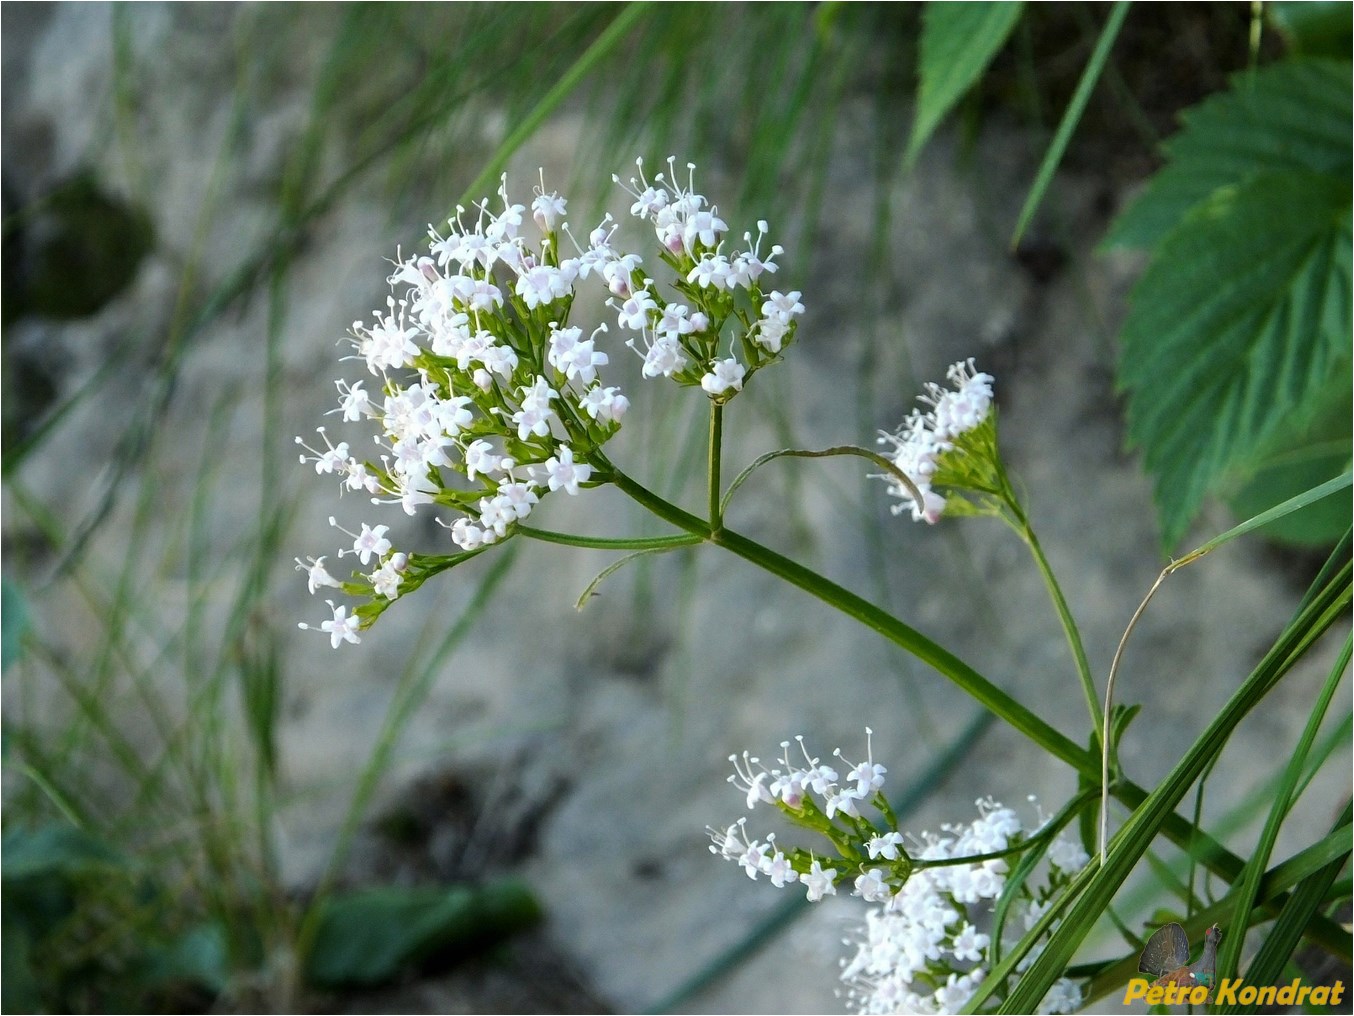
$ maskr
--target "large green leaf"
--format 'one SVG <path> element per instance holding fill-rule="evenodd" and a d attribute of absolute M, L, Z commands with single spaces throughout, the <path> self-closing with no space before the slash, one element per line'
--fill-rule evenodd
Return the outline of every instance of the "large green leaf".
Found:
<path fill-rule="evenodd" d="M 455 949 L 467 953 L 480 951 L 537 922 L 542 914 L 534 897 L 521 881 L 506 880 L 486 887 L 379 887 L 329 898 L 322 906 L 317 933 L 306 967 L 307 978 L 316 986 L 331 987 L 378 984 L 391 980 L 408 964 L 416 963 L 439 951 Z"/>
<path fill-rule="evenodd" d="M 1250 518 L 1348 469 L 1351 461 L 1350 419 L 1354 416 L 1354 403 L 1351 399 L 1351 366 L 1347 360 L 1343 370 L 1334 371 L 1326 380 L 1321 392 L 1309 401 L 1315 408 L 1310 419 L 1296 418 L 1284 421 L 1258 454 L 1254 473 L 1243 478 L 1243 485 L 1225 496 L 1236 518 Z M 1270 539 L 1310 546 L 1332 546 L 1352 523 L 1349 493 L 1339 491 L 1263 527 L 1262 532 Z"/>
<path fill-rule="evenodd" d="M 978 79 L 1009 36 L 1022 14 L 1023 4 L 1018 2 L 932 2 L 923 9 L 919 75 L 920 81 L 915 118 L 906 156 L 909 165 L 914 160 L 941 121 Z"/>
<path fill-rule="evenodd" d="M 62 824 L 50 824 L 35 829 L 13 828 L 3 836 L 3 879 L 7 882 L 51 874 L 76 875 L 99 869 L 123 866 L 126 862 L 123 856 L 105 842 L 73 826 Z"/>
<path fill-rule="evenodd" d="M 181 984 L 197 985 L 219 995 L 228 990 L 231 973 L 230 952 L 227 933 L 222 924 L 211 922 L 195 926 L 171 939 L 167 944 L 151 946 L 143 960 L 143 967 L 139 972 L 141 982 L 147 986 L 165 989 Z"/>
<path fill-rule="evenodd" d="M 1348 0 L 1280 0 L 1265 4 L 1265 12 L 1276 25 L 1294 52 L 1312 55 L 1322 55 L 1343 58 L 1351 52 L 1351 38 L 1354 34 L 1354 10 Z"/>
<path fill-rule="evenodd" d="M 1163 241 L 1134 291 L 1122 338 L 1119 384 L 1129 392 L 1129 441 L 1144 448 L 1146 468 L 1156 477 L 1156 499 L 1167 546 L 1179 539 L 1206 492 L 1230 471 L 1248 465 L 1280 422 L 1302 412 L 1329 373 L 1350 356 L 1350 190 L 1348 179 L 1302 171 L 1265 173 L 1237 186 L 1224 188 L 1196 207 Z"/>
<path fill-rule="evenodd" d="M 1302 170 L 1332 174 L 1347 182 L 1351 171 L 1351 63 L 1313 59 L 1287 61 L 1233 79 L 1231 91 L 1214 95 L 1182 115 L 1183 129 L 1164 145 L 1169 164 L 1155 175 L 1141 196 L 1118 218 L 1104 242 L 1106 246 L 1151 247 L 1163 238 L 1190 209 L 1222 187 L 1241 183 L 1265 171 Z"/>

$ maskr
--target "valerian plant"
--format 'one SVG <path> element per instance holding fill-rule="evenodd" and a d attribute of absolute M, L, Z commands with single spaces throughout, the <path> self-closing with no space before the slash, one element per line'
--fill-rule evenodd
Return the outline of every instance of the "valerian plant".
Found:
<path fill-rule="evenodd" d="M 669 159 L 667 171 L 623 183 L 631 215 L 650 227 L 654 244 L 640 253 L 622 248 L 617 220 L 608 215 L 581 239 L 567 224 L 567 200 L 541 182 L 529 206 L 512 201 L 504 178 L 495 202 L 483 201 L 428 232 L 428 252 L 395 258 L 386 305 L 369 324 L 354 323 L 348 340 L 359 377 L 337 381 L 341 422 L 366 429 L 370 442 L 335 440 L 323 426 L 299 459 L 380 511 L 433 512 L 454 551 L 431 553 L 394 546 L 388 525 L 362 521 L 335 556 L 358 565 L 340 579 L 322 558 L 296 561 L 313 594 L 332 595 L 329 619 L 299 627 L 328 634 L 333 648 L 355 643 L 386 609 L 436 575 L 517 537 L 583 547 L 651 553 L 706 543 L 723 548 L 809 593 L 922 660 L 1078 774 L 1080 790 L 1055 816 L 1027 826 L 1014 811 L 985 798 L 974 823 L 908 838 L 882 791 L 886 769 L 868 756 L 842 776 L 803 747 L 768 770 L 753 756 L 735 757 L 736 782 L 751 807 L 766 803 L 821 838 L 819 845 L 782 847 L 773 834 L 752 837 L 741 820 L 713 834 L 716 851 L 778 886 L 803 885 L 810 900 L 836 894 L 839 882 L 875 908 L 854 937 L 858 953 L 842 963 L 847 997 L 859 1011 L 1069 1011 L 1105 986 L 1067 976 L 1071 955 L 1149 845 L 1161 834 L 1180 844 L 1210 844 L 1201 862 L 1229 882 L 1247 872 L 1237 913 L 1293 884 L 1253 870 L 1173 810 L 1239 721 L 1302 654 L 1298 642 L 1257 670 L 1163 784 L 1150 794 L 1125 776 L 1114 753 L 1131 711 L 1104 714 L 1077 626 L 1000 455 L 994 379 L 971 360 L 956 362 L 897 429 L 879 434 L 887 455 L 856 446 L 768 451 L 726 486 L 721 479 L 724 409 L 761 370 L 779 361 L 793 342 L 805 307 L 800 292 L 777 280 L 781 250 L 762 221 L 733 246 L 722 214 Z M 1087 706 L 1089 747 L 1080 746 L 957 657 L 891 613 L 724 525 L 728 502 L 751 472 L 776 458 L 852 455 L 872 463 L 899 513 L 933 525 L 949 515 L 1003 520 L 1030 550 L 1060 620 Z M 606 450 L 630 409 L 629 399 L 604 373 L 625 349 L 640 359 L 642 376 L 699 391 L 710 411 L 704 515 L 691 512 L 655 493 L 612 461 Z M 546 531 L 528 524 L 538 504 L 561 491 L 570 497 L 609 484 L 677 531 L 655 536 L 603 536 Z M 1285 638 L 1309 645 L 1349 604 L 1349 567 L 1334 560 Z M 1090 855 L 1094 811 L 1101 790 L 1134 811 L 1120 834 Z M 575 297 L 588 286 L 605 293 L 605 320 L 574 321 Z M 1081 843 L 1063 834 L 1075 821 L 1084 832 Z"/>

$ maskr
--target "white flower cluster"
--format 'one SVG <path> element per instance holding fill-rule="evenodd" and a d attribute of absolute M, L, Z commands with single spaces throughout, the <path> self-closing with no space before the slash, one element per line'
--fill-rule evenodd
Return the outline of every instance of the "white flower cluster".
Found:
<path fill-rule="evenodd" d="M 772 245 L 763 259 L 761 248 L 770 226 L 759 219 L 757 237 L 743 233 L 748 250 L 724 252 L 721 236 L 729 227 L 696 191 L 689 172 L 686 189 L 676 182 L 674 160 L 668 159 L 669 176 L 659 173 L 652 184 L 645 178 L 641 159 L 636 161 L 641 174 L 624 185 L 618 176 L 612 176 L 634 199 L 629 213 L 652 225 L 660 246 L 660 258 L 678 274 L 673 288 L 689 303 L 667 302 L 654 289 L 654 280 L 639 273 L 637 256 L 606 278 L 621 325 L 641 334 L 626 343 L 644 356 L 644 377 L 669 376 L 685 384 L 697 384 L 712 397 L 723 400 L 740 390 L 750 374 L 775 360 L 794 335 L 797 317 L 805 311 L 798 292 L 762 291 L 761 278 L 778 270 L 774 259 L 785 252 L 780 245 Z M 719 340 L 725 321 L 732 319 L 738 323 L 727 358 L 719 355 Z M 741 289 L 747 294 L 746 308 L 735 298 Z"/>
<path fill-rule="evenodd" d="M 644 271 L 643 258 L 613 246 L 617 229 L 610 215 L 579 245 L 564 219 L 568 201 L 541 184 L 530 207 L 510 201 L 504 177 L 496 211 L 485 200 L 471 216 L 459 207 L 446 236 L 430 227 L 430 254 L 400 259 L 388 279 L 392 294 L 370 324 L 353 323 L 350 343 L 375 382 L 370 392 L 364 380 L 336 382 L 343 422 L 376 422 L 376 453 L 368 459 L 318 429 L 323 448 L 302 444 L 301 461 L 340 479 L 340 490 L 363 491 L 377 504 L 397 504 L 409 515 L 431 503 L 458 513 L 447 527 L 460 552 L 473 552 L 506 538 L 547 494 L 563 489 L 568 495 L 606 481 L 607 464 L 599 449 L 616 433 L 630 403 L 617 386 L 605 384 L 597 372 L 611 361 L 599 345 L 609 326 L 601 322 L 587 334 L 568 320 L 578 286 L 590 279 L 606 287 L 627 345 L 641 353 L 644 377 L 666 376 L 702 389 L 717 402 L 733 398 L 753 371 L 777 359 L 804 309 L 798 293 L 762 292 L 760 279 L 776 272 L 779 245 L 760 253 L 768 228 L 764 221 L 744 252 L 724 251 L 725 223 L 689 181 L 685 189 L 659 174 L 652 183 L 639 179 L 630 181 L 631 214 L 653 226 L 659 241 L 658 259 L 675 273 L 666 296 Z M 394 551 L 385 535 L 389 527 L 365 525 L 343 552 L 376 570 L 339 583 L 319 560 L 296 561 L 312 588 L 330 587 L 377 602 L 390 602 L 422 572 L 416 559 Z M 335 646 L 359 640 L 360 616 L 330 602 L 334 617 L 319 626 Z M 524 235 L 528 213 L 537 229 L 534 243 Z M 561 237 L 575 250 L 564 257 Z"/>
<path fill-rule="evenodd" d="M 842 783 L 835 768 L 809 756 L 801 736 L 797 740 L 805 765 L 790 762 L 788 741 L 781 743 L 783 768 L 764 769 L 759 759 L 748 754 L 729 756 L 736 770 L 728 780 L 745 793 L 749 810 L 759 803 L 775 804 L 790 813 L 820 819 L 826 827 L 836 819 L 849 825 L 842 842 L 870 827 L 861 817 L 860 805 L 867 802 L 884 803 L 880 794 L 887 770 L 873 761 L 868 748 L 866 761 L 856 764 L 841 760 L 851 768 Z M 745 818 L 720 831 L 711 830 L 712 852 L 738 862 L 752 880 L 764 873 L 777 888 L 792 883 L 805 884 L 809 901 L 836 894 L 837 869 L 823 867 L 818 858 L 798 852 L 787 855 L 776 847 L 774 832 L 763 841 L 748 838 Z M 869 841 L 869 856 L 898 861 L 901 838 L 896 832 Z M 883 878 L 877 869 L 874 878 Z M 833 757 L 842 758 L 838 749 Z"/>
<path fill-rule="evenodd" d="M 913 494 L 893 476 L 879 475 L 888 485 L 888 492 L 900 500 L 889 509 L 896 515 L 909 510 L 914 521 L 937 522 L 945 510 L 946 498 L 931 488 L 940 455 L 954 448 L 957 439 L 980 425 L 987 418 L 993 397 L 993 376 L 975 370 L 971 359 L 953 364 L 946 372 L 953 389 L 946 389 L 934 383 L 926 383 L 926 393 L 918 399 L 930 407 L 927 411 L 914 410 L 895 433 L 881 432 L 878 443 L 891 445 L 893 463 L 915 483 L 924 500 L 918 504 Z"/>
<path fill-rule="evenodd" d="M 897 892 L 858 887 L 858 894 L 880 906 L 870 912 L 856 942 L 856 955 L 843 963 L 842 978 L 848 985 L 848 996 L 859 1013 L 951 1013 L 961 1011 L 983 978 L 985 957 L 992 939 L 977 929 L 1006 888 L 1007 860 L 996 858 L 974 863 L 919 868 Z M 924 863 L 993 853 L 1018 843 L 1027 835 L 1016 812 L 989 799 L 978 800 L 979 817 L 966 826 L 945 826 L 941 837 L 925 831 L 914 842 L 913 858 Z M 1053 877 L 1050 885 L 1036 891 L 1028 882 L 1021 887 L 1022 900 L 1010 913 L 1021 922 L 1015 937 L 1034 926 L 1054 893 L 1090 859 L 1079 843 L 1061 835 L 1051 843 L 1047 856 Z M 1064 977 L 1055 983 L 1040 1008 L 1041 1013 L 1073 1012 L 1081 1003 L 1081 993 L 1076 983 Z M 1022 970 L 1038 955 L 1038 946 L 1022 962 Z"/>
<path fill-rule="evenodd" d="M 850 769 L 843 779 L 832 766 L 810 756 L 798 737 L 803 764 L 790 761 L 790 742 L 782 742 L 781 765 L 768 769 L 748 753 L 731 757 L 736 770 L 730 781 L 744 793 L 749 808 L 769 803 L 795 822 L 829 838 L 836 858 L 778 845 L 774 832 L 761 841 L 748 835 L 745 818 L 712 835 L 712 852 L 738 863 L 752 880 L 764 875 L 776 887 L 802 883 L 811 901 L 836 893 L 837 879 L 854 872 L 854 894 L 875 906 L 855 940 L 856 955 L 842 964 L 849 1002 L 859 1013 L 943 1013 L 960 1011 L 982 981 L 991 938 L 979 928 L 1007 887 L 1008 860 L 1004 856 L 965 861 L 1018 847 L 1031 836 L 1015 812 L 990 799 L 978 800 L 979 817 L 967 825 L 942 827 L 942 835 L 903 836 L 882 793 L 886 769 L 874 761 L 868 746 L 866 761 L 854 765 L 833 752 Z M 1055 894 L 1090 860 L 1080 844 L 1060 834 L 1047 846 L 1047 884 L 1037 890 L 1028 879 L 1020 885 L 1010 931 L 1022 933 L 1032 927 Z M 1040 1012 L 1071 1012 L 1082 1002 L 1079 986 L 1065 977 L 1048 993 Z M 884 815 L 884 832 L 861 816 L 861 806 L 868 804 Z"/>

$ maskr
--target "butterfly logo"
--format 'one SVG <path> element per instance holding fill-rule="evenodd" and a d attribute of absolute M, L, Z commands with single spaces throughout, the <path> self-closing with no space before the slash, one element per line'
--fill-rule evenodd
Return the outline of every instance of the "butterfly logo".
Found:
<path fill-rule="evenodd" d="M 1139 971 L 1157 977 L 1152 986 L 1167 986 L 1190 987 L 1202 985 L 1211 989 L 1215 983 L 1217 947 L 1222 938 L 1221 927 L 1215 924 L 1206 931 L 1204 948 L 1199 960 L 1193 964 L 1189 963 L 1189 943 L 1185 930 L 1178 923 L 1169 923 L 1158 929 L 1148 941 L 1140 957 Z"/>

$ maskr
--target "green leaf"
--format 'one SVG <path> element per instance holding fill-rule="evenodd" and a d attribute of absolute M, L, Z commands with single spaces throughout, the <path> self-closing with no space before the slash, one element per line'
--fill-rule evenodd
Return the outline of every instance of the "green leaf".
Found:
<path fill-rule="evenodd" d="M 1282 0 L 1265 4 L 1265 12 L 1273 21 L 1289 45 L 1295 52 L 1316 56 L 1346 57 L 1350 53 L 1351 41 L 1354 36 L 1354 7 L 1345 0 Z"/>
<path fill-rule="evenodd" d="M 25 922 L 14 915 L 10 906 L 6 906 L 0 922 L 3 926 L 3 947 L 0 951 L 0 1009 L 7 1013 L 32 1013 L 44 1011 L 40 987 L 32 962 L 34 947 L 31 933 Z"/>
<path fill-rule="evenodd" d="M 1151 248 L 1178 224 L 1187 211 L 1223 187 L 1241 183 L 1265 172 L 1300 170 L 1332 174 L 1347 183 L 1351 170 L 1351 70 L 1349 61 L 1293 60 L 1233 78 L 1231 91 L 1215 95 L 1182 114 L 1183 128 L 1164 145 L 1169 164 L 1154 176 L 1142 195 L 1117 219 L 1102 245 Z"/>
<path fill-rule="evenodd" d="M 1323 869 L 1308 876 L 1295 888 L 1282 912 L 1253 958 L 1244 978 L 1248 984 L 1273 984 L 1280 980 L 1280 973 L 1315 915 L 1331 904 L 1330 888 L 1349 862 L 1349 852 L 1341 857 L 1333 860 Z M 1347 803 L 1338 824 L 1345 843 L 1349 843 L 1351 809 Z M 1254 1005 L 1232 1006 L 1230 1012 L 1256 1012 Z"/>
<path fill-rule="evenodd" d="M 381 887 L 329 898 L 322 904 L 317 933 L 306 969 L 309 981 L 318 986 L 375 985 L 394 979 L 406 965 L 425 959 L 436 952 L 457 948 L 467 952 L 481 950 L 538 921 L 541 913 L 535 898 L 520 881 L 506 880 L 486 887 L 416 888 Z"/>
<path fill-rule="evenodd" d="M 205 923 L 192 928 L 176 938 L 168 945 L 150 950 L 145 961 L 145 968 L 141 973 L 141 981 L 148 986 L 165 987 L 186 983 L 199 985 L 217 994 L 227 991 L 231 974 L 229 948 L 226 931 L 220 923 Z"/>
<path fill-rule="evenodd" d="M 26 602 L 18 586 L 6 577 L 0 584 L 0 670 L 6 670 L 18 659 L 20 652 L 21 638 L 28 625 Z"/>
<path fill-rule="evenodd" d="M 3 837 L 3 879 L 7 882 L 48 874 L 73 875 L 101 868 L 124 866 L 125 860 L 119 853 L 105 842 L 73 826 L 53 823 L 33 831 L 22 828 L 11 829 Z"/>
<path fill-rule="evenodd" d="M 1016 2 L 934 2 L 924 6 L 922 18 L 920 81 L 915 119 L 905 159 L 911 165 L 936 128 L 953 107 L 980 77 L 1010 35 L 1021 15 L 1024 4 Z"/>
<path fill-rule="evenodd" d="M 1293 413 L 1311 409 L 1305 404 L 1349 357 L 1350 297 L 1350 191 L 1347 179 L 1301 171 L 1268 173 L 1222 190 L 1195 208 L 1163 242 L 1132 295 L 1130 312 L 1122 333 L 1118 385 L 1129 393 L 1128 426 L 1130 444 L 1143 446 L 1147 470 L 1156 477 L 1156 500 L 1167 547 L 1180 538 L 1207 491 L 1230 471 L 1251 465 L 1281 421 Z"/>
<path fill-rule="evenodd" d="M 1321 392 L 1310 401 L 1316 406 L 1309 419 L 1285 420 L 1257 457 L 1257 465 L 1238 490 L 1226 497 L 1236 518 L 1249 518 L 1349 468 L 1351 461 L 1350 421 L 1354 410 L 1351 394 L 1353 382 L 1348 364 L 1328 378 Z M 1292 514 L 1265 525 L 1261 532 L 1270 539 L 1306 546 L 1331 546 L 1352 524 L 1350 497 L 1331 495 Z"/>

